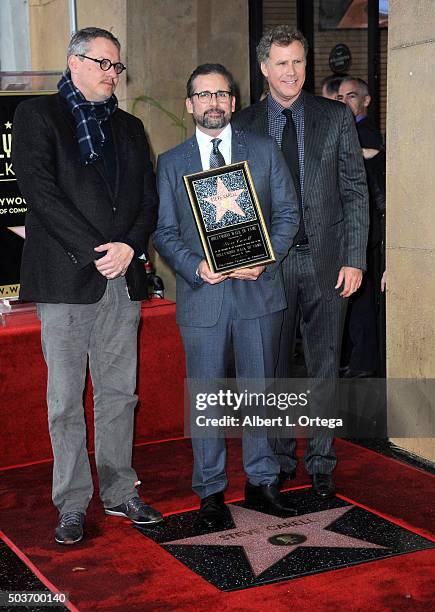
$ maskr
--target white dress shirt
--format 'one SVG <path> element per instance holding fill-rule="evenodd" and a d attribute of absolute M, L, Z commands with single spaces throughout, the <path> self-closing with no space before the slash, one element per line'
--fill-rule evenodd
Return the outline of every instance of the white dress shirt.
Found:
<path fill-rule="evenodd" d="M 196 136 L 200 152 L 201 160 L 203 171 L 210 170 L 210 156 L 213 146 L 211 142 L 213 138 L 218 138 L 222 141 L 219 145 L 219 150 L 222 154 L 227 165 L 231 163 L 231 143 L 232 133 L 231 126 L 229 123 L 218 136 L 211 136 L 205 133 L 196 126 Z"/>

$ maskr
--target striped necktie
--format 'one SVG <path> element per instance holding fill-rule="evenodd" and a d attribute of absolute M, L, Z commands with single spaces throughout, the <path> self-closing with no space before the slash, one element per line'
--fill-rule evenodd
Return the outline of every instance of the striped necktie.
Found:
<path fill-rule="evenodd" d="M 211 142 L 213 147 L 210 156 L 210 169 L 217 168 L 226 164 L 224 157 L 219 149 L 219 144 L 223 141 L 219 138 L 215 138 L 211 140 Z"/>

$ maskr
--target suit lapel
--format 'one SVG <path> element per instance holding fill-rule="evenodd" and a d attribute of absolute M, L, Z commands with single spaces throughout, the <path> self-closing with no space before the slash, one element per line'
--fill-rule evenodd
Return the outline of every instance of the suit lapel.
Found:
<path fill-rule="evenodd" d="M 106 183 L 111 194 L 113 193 L 113 198 L 116 199 L 119 193 L 120 181 L 120 177 L 124 175 L 124 170 L 128 164 L 128 142 L 129 134 L 127 126 L 119 113 L 115 112 L 111 119 L 111 123 L 116 162 L 116 175 L 114 192 L 112 192 L 109 182 L 105 179 Z"/>
<path fill-rule="evenodd" d="M 185 141 L 185 145 L 183 153 L 183 159 L 185 167 L 185 171 L 183 171 L 183 174 L 190 174 L 202 171 L 202 165 L 198 143 L 195 134 L 192 137 Z"/>
<path fill-rule="evenodd" d="M 329 127 L 329 118 L 322 113 L 316 101 L 315 97 L 304 92 L 304 122 L 305 126 L 304 143 L 304 199 L 306 199 L 314 183 L 316 177 Z"/>
<path fill-rule="evenodd" d="M 267 96 L 265 99 L 255 105 L 255 111 L 249 130 L 255 133 L 263 135 L 269 133 L 268 126 L 267 100 Z"/>
<path fill-rule="evenodd" d="M 235 163 L 247 160 L 248 156 L 247 146 L 244 134 L 236 129 L 232 129 L 231 152 L 231 163 Z"/>
<path fill-rule="evenodd" d="M 111 186 L 107 178 L 105 171 L 104 165 L 104 161 L 100 158 L 95 162 L 90 167 L 97 171 L 100 176 L 104 182 L 106 186 L 112 200 L 115 200 L 115 196 Z"/>
<path fill-rule="evenodd" d="M 73 115 L 70 111 L 66 102 L 58 93 L 57 95 L 57 99 L 59 107 L 61 114 L 70 128 L 74 135 L 76 135 L 76 127 Z"/>

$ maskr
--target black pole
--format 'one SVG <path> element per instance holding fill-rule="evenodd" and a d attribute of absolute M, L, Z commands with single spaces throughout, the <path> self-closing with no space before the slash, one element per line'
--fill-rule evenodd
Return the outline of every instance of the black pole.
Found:
<path fill-rule="evenodd" d="M 367 47 L 368 69 L 368 87 L 371 98 L 371 102 L 368 108 L 368 113 L 371 120 L 375 126 L 379 129 L 379 0 L 368 0 L 368 43 Z"/>
<path fill-rule="evenodd" d="M 315 93 L 315 82 L 314 51 L 314 4 L 313 0 L 297 0 L 297 27 L 304 35 L 308 42 L 309 48 L 307 59 L 306 77 L 304 87 L 308 92 Z"/>
<path fill-rule="evenodd" d="M 250 98 L 251 104 L 259 101 L 263 91 L 264 85 L 263 77 L 257 61 L 256 48 L 263 34 L 263 4 L 262 0 L 249 0 L 249 51 L 250 73 Z"/>

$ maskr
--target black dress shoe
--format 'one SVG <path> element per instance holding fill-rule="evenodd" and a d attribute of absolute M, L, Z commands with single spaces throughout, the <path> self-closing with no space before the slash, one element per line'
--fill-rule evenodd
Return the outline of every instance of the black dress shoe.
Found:
<path fill-rule="evenodd" d="M 249 506 L 262 511 L 266 511 L 277 512 L 286 516 L 292 516 L 297 515 L 297 510 L 289 506 L 286 499 L 281 495 L 277 484 L 255 486 L 248 481 L 245 486 L 245 501 Z"/>
<path fill-rule="evenodd" d="M 336 488 L 331 474 L 316 473 L 311 475 L 313 492 L 318 496 L 324 499 L 331 498 L 334 496 Z"/>
<path fill-rule="evenodd" d="M 344 378 L 375 378 L 376 376 L 376 371 L 372 370 L 357 370 L 349 368 L 347 368 L 346 372 L 341 376 Z"/>
<path fill-rule="evenodd" d="M 200 508 L 198 515 L 198 522 L 210 528 L 214 528 L 223 527 L 228 517 L 228 510 L 224 501 L 224 492 L 218 492 L 201 499 Z"/>
<path fill-rule="evenodd" d="M 281 489 L 284 485 L 285 482 L 289 480 L 294 480 L 296 477 L 296 469 L 295 469 L 290 472 L 289 472 L 282 470 L 279 472 L 278 479 L 278 489 Z"/>
<path fill-rule="evenodd" d="M 350 370 L 350 366 L 348 365 L 344 366 L 339 368 L 339 377 L 347 377 L 347 375 Z"/>

